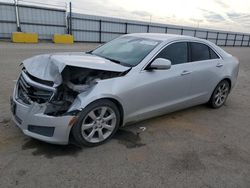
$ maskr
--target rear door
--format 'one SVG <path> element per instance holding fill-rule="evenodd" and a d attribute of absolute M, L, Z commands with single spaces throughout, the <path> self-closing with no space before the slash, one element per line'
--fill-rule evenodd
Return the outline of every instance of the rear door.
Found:
<path fill-rule="evenodd" d="M 207 45 L 202 43 L 195 42 L 191 42 L 189 43 L 190 55 L 190 64 L 192 68 L 191 82 L 191 86 L 189 91 L 190 93 L 189 94 L 196 104 L 197 103 L 206 102 L 209 98 L 211 94 L 215 87 L 219 82 L 223 73 L 223 61 L 215 51 Z"/>

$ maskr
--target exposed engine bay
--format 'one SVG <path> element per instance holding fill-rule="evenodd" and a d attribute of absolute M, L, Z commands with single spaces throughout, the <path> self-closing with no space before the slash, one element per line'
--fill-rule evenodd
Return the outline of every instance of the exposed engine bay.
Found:
<path fill-rule="evenodd" d="M 55 116 L 57 115 L 61 115 L 67 112 L 68 109 L 75 99 L 78 94 L 88 90 L 89 89 L 95 85 L 100 80 L 117 77 L 123 75 L 121 74 L 123 73 L 98 70 L 89 69 L 85 68 L 73 67 L 67 67 L 63 70 L 62 75 L 63 82 L 59 87 L 58 85 L 57 91 L 53 98 L 51 99 L 47 105 L 46 114 Z"/>
<path fill-rule="evenodd" d="M 98 70 L 86 68 L 76 67 L 70 66 L 66 66 L 63 70 L 61 74 L 62 80 L 61 84 L 55 87 L 52 82 L 41 80 L 29 74 L 24 68 L 18 82 L 19 98 L 24 102 L 28 104 L 34 102 L 40 104 L 45 104 L 46 106 L 45 114 L 53 116 L 57 116 L 64 115 L 68 110 L 71 105 L 79 94 L 88 90 L 96 84 L 101 80 L 117 77 L 125 75 L 129 71 L 121 72 L 117 72 L 102 70 Z M 26 81 L 30 79 L 32 81 Z M 45 87 L 40 87 L 43 85 Z M 37 85 L 33 83 L 37 83 Z M 28 76 L 28 78 L 25 77 Z"/>

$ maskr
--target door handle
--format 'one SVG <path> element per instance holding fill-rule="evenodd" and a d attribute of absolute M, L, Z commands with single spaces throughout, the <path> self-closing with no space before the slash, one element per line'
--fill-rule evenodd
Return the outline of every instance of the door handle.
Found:
<path fill-rule="evenodd" d="M 219 63 L 215 66 L 218 67 L 222 67 L 224 65 L 221 63 Z"/>
<path fill-rule="evenodd" d="M 191 74 L 191 71 L 184 70 L 181 74 L 182 76 L 186 75 Z"/>

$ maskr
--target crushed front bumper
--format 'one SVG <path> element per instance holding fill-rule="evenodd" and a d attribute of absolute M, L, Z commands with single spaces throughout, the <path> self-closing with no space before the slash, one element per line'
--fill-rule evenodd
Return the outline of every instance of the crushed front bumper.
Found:
<path fill-rule="evenodd" d="M 12 118 L 15 123 L 23 132 L 26 135 L 34 138 L 40 140 L 50 143 L 59 144 L 63 145 L 68 144 L 70 131 L 71 130 L 70 121 L 76 116 L 69 116 L 71 115 L 54 117 L 55 116 L 49 116 L 43 113 L 45 109 L 45 104 L 40 104 L 34 103 L 30 105 L 25 104 L 16 97 L 16 93 L 14 88 L 13 98 L 12 96 L 11 100 L 11 104 Z"/>

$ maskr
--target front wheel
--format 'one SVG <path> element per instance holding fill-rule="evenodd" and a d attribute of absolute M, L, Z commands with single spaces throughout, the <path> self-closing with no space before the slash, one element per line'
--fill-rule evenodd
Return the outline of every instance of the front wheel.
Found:
<path fill-rule="evenodd" d="M 120 123 L 120 115 L 119 111 L 117 107 L 113 102 L 109 100 L 103 99 L 104 100 L 99 100 L 89 105 L 79 114 L 77 122 L 73 127 L 72 129 L 72 133 L 75 139 L 79 144 L 87 146 L 96 146 L 101 144 L 105 142 L 111 138 L 114 135 L 118 128 Z"/>
<path fill-rule="evenodd" d="M 215 89 L 210 99 L 209 103 L 212 108 L 219 108 L 225 104 L 223 103 L 225 103 L 228 96 L 230 90 L 230 86 L 228 81 L 224 80 L 220 82 Z"/>

